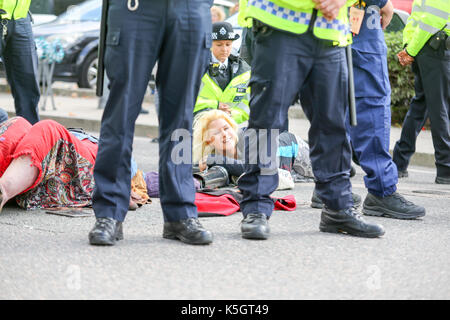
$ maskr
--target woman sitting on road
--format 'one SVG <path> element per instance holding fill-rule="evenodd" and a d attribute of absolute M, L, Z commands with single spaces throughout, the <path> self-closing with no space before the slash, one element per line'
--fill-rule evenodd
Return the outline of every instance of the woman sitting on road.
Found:
<path fill-rule="evenodd" d="M 83 207 L 91 205 L 94 186 L 93 171 L 98 148 L 96 138 L 80 132 L 71 132 L 57 122 L 50 120 L 43 120 L 33 125 L 21 117 L 13 117 L 0 125 L 0 211 L 8 200 L 15 198 L 19 206 L 25 209 L 64 207 Z M 135 204 L 130 200 L 130 207 L 135 208 Z M 148 200 L 140 197 L 135 195 L 140 200 Z"/>

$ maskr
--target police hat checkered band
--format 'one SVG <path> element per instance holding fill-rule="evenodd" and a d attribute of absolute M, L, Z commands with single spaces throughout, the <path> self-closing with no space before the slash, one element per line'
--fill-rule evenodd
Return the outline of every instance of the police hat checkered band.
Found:
<path fill-rule="evenodd" d="M 227 22 L 217 22 L 213 24 L 212 29 L 212 40 L 233 40 L 231 41 L 237 40 L 240 36 L 234 32 L 233 28 L 231 24 Z"/>
<path fill-rule="evenodd" d="M 326 20 L 324 17 L 317 17 L 314 26 L 318 28 L 329 29 L 331 29 L 343 32 L 345 34 L 351 33 L 350 32 L 350 30 L 349 25 L 344 24 L 337 19 L 335 19 L 331 21 Z"/>
<path fill-rule="evenodd" d="M 309 25 L 312 15 L 307 13 L 295 11 L 290 9 L 285 8 L 281 6 L 277 5 L 271 1 L 267 0 L 250 0 L 248 3 L 249 6 L 253 6 L 285 20 L 291 21 L 300 24 Z"/>

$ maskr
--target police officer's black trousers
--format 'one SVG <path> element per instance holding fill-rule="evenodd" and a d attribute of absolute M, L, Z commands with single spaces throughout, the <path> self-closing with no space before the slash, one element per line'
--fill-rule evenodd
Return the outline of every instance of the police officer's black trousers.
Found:
<path fill-rule="evenodd" d="M 128 209 L 130 193 L 130 165 L 135 121 L 140 112 L 142 103 L 154 64 L 158 59 L 158 69 L 156 82 L 160 100 L 159 123 L 159 169 L 161 202 L 165 221 L 176 221 L 198 216 L 194 202 L 195 194 L 190 157 L 181 164 L 176 164 L 173 150 L 179 143 L 170 139 L 173 134 L 187 137 L 188 146 L 184 151 L 190 153 L 190 133 L 192 129 L 192 115 L 202 76 L 206 70 L 211 38 L 210 0 L 182 0 L 140 1 L 137 11 L 129 11 L 125 0 L 110 0 L 105 58 L 105 65 L 110 84 L 110 93 L 103 115 L 100 136 L 99 149 L 94 172 L 96 187 L 94 191 L 93 202 L 96 217 L 110 217 L 123 222 Z"/>
<path fill-rule="evenodd" d="M 450 103 L 450 50 L 445 50 L 443 44 L 437 51 L 426 44 L 416 57 L 413 63 L 412 69 L 415 75 L 415 96 L 411 102 L 410 107 L 404 120 L 400 140 L 396 142 L 393 154 L 393 159 L 399 170 L 403 171 L 407 169 L 411 157 L 415 151 L 415 146 L 417 137 L 426 120 L 427 116 L 430 118 L 432 138 L 435 151 L 435 162 L 437 170 L 437 176 L 450 177 L 450 113 L 449 109 Z"/>
<path fill-rule="evenodd" d="M 351 158 L 351 149 L 346 134 L 345 122 L 348 97 L 348 73 L 344 48 L 328 47 L 325 42 L 314 38 L 310 33 L 296 35 L 271 29 L 267 33 L 256 32 L 255 37 L 255 49 L 252 63 L 251 92 L 249 130 L 253 129 L 259 132 L 263 129 L 281 129 L 286 121 L 288 108 L 299 94 L 303 108 L 311 123 L 309 132 L 310 156 L 316 181 L 316 190 L 327 207 L 336 210 L 352 207 L 351 186 L 349 178 Z M 273 208 L 273 202 L 269 195 L 276 189 L 278 182 L 278 174 L 268 174 L 274 166 L 264 165 L 259 159 L 257 164 L 248 163 L 245 174 L 239 181 L 239 187 L 243 192 L 243 201 L 240 206 L 245 217 L 248 213 L 259 212 L 270 216 Z M 275 162 L 275 154 L 271 158 Z M 249 151 L 247 143 L 247 156 Z"/>
<path fill-rule="evenodd" d="M 0 54 L 4 62 L 5 69 L 14 99 L 16 115 L 23 117 L 33 124 L 39 121 L 38 109 L 38 105 L 40 97 L 40 91 L 37 77 L 38 59 L 36 51 L 36 47 L 33 36 L 30 16 L 25 18 L 14 20 L 5 20 L 8 32 L 5 38 L 0 44 Z"/>

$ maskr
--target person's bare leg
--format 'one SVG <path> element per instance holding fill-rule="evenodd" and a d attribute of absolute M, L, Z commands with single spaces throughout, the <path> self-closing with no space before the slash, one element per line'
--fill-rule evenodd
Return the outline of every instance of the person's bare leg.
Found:
<path fill-rule="evenodd" d="M 6 202 L 10 199 L 14 197 L 22 192 L 28 188 L 34 183 L 38 176 L 39 172 L 38 168 L 32 165 L 32 160 L 30 156 L 22 156 L 13 160 L 8 167 L 0 179 L 0 211 Z"/>

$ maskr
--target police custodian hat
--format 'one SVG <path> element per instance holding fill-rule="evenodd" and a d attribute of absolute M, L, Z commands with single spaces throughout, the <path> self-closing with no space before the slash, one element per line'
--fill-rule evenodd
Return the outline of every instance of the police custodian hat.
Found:
<path fill-rule="evenodd" d="M 213 24 L 212 31 L 212 40 L 235 40 L 239 39 L 240 36 L 234 32 L 233 28 L 231 24 L 227 22 L 217 22 Z"/>

